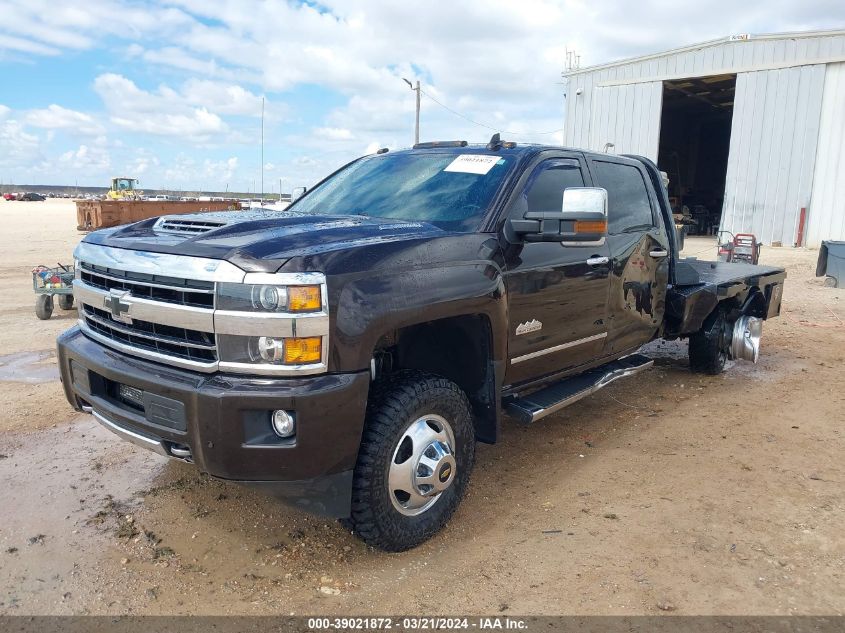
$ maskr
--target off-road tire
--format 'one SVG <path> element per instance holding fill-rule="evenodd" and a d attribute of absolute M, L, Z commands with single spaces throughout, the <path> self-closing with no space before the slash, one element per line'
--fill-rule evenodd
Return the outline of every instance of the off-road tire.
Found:
<path fill-rule="evenodd" d="M 53 310 L 53 299 L 51 295 L 45 294 L 39 294 L 36 299 L 35 310 L 37 318 L 41 320 L 50 320 Z"/>
<path fill-rule="evenodd" d="M 728 356 L 730 341 L 729 330 L 724 311 L 717 307 L 705 320 L 701 329 L 689 337 L 689 353 L 690 367 L 692 371 L 712 375 L 718 375 L 724 370 Z"/>
<path fill-rule="evenodd" d="M 344 522 L 357 536 L 373 547 L 392 552 L 408 550 L 429 539 L 443 527 L 455 511 L 466 491 L 475 456 L 475 436 L 471 407 L 464 392 L 454 383 L 442 377 L 419 371 L 401 371 L 373 385 L 368 403 L 366 422 L 354 475 L 350 518 Z M 394 507 L 388 490 L 387 477 L 393 455 L 402 435 L 411 423 L 428 414 L 441 415 L 451 426 L 455 439 L 455 479 L 428 510 L 416 516 L 405 516 Z"/>
<path fill-rule="evenodd" d="M 65 310 L 72 310 L 74 303 L 74 299 L 73 295 L 58 295 L 58 302 L 60 309 Z"/>

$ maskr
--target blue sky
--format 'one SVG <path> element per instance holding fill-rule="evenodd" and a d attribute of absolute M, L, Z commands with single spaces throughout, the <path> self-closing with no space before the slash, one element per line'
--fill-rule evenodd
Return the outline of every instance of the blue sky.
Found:
<path fill-rule="evenodd" d="M 86 1 L 0 0 L 0 180 L 4 183 L 105 185 L 114 174 L 139 177 L 142 187 L 194 190 L 254 190 L 263 177 L 267 193 L 311 183 L 350 159 L 381 147 L 400 148 L 412 143 L 414 95 L 400 78 L 421 79 L 425 93 L 466 117 L 458 116 L 423 96 L 422 140 L 458 138 L 484 142 L 493 131 L 466 120 L 509 131 L 511 140 L 560 143 L 564 100 L 560 76 L 568 48 L 579 52 L 583 66 L 739 33 L 755 33 L 834 28 L 845 25 L 845 2 L 830 1 L 736 3 L 719 0 L 687 8 L 674 2 L 638 1 L 635 13 L 624 0 L 433 0 L 426 2 L 325 0 L 320 3 L 182 0 L 140 2 L 136 0 L 90 0 Z M 265 99 L 265 150 L 263 166 L 260 159 L 261 98 Z"/>

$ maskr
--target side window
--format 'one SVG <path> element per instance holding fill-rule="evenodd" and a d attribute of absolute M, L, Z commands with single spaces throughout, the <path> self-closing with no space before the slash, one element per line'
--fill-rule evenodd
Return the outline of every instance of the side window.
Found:
<path fill-rule="evenodd" d="M 646 185 L 640 170 L 633 166 L 596 160 L 594 164 L 598 186 L 605 188 L 608 193 L 608 231 L 611 235 L 638 229 L 646 229 L 654 226 L 654 219 Z"/>
<path fill-rule="evenodd" d="M 574 159 L 551 159 L 538 164 L 527 185 L 523 194 L 525 211 L 532 212 L 560 212 L 562 208 L 563 190 L 569 187 L 584 187 L 584 182 L 579 163 Z"/>

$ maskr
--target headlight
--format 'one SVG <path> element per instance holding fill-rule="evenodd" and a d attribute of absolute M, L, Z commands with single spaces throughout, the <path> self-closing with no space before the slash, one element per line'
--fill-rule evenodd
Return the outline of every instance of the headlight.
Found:
<path fill-rule="evenodd" d="M 327 371 L 329 343 L 329 317 L 326 292 L 327 285 L 325 275 L 317 272 L 293 273 L 246 273 L 243 283 L 217 282 L 216 289 L 214 324 L 217 343 L 219 370 L 264 375 L 308 375 Z"/>
<path fill-rule="evenodd" d="M 323 338 L 319 336 L 305 337 L 283 337 L 223 335 L 218 335 L 218 344 L 221 361 L 233 363 L 268 364 L 283 366 L 288 365 L 302 365 L 320 363 L 322 359 L 322 348 Z"/>
<path fill-rule="evenodd" d="M 261 286 L 252 286 L 251 295 L 251 303 L 254 308 L 262 308 L 268 311 L 276 311 L 281 309 L 286 306 L 287 300 L 287 289 L 283 287 L 263 285 Z"/>
<path fill-rule="evenodd" d="M 320 285 L 292 286 L 261 284 L 218 283 L 217 308 L 223 310 L 232 310 L 266 312 L 284 312 L 299 313 L 316 312 L 322 310 L 322 294 Z"/>

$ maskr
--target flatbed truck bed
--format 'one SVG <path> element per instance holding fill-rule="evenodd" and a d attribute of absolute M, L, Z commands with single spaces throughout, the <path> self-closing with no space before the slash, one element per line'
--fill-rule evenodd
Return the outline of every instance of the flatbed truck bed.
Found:
<path fill-rule="evenodd" d="M 758 294 L 765 300 L 763 319 L 780 314 L 782 289 L 787 273 L 781 268 L 741 263 L 715 262 L 690 258 L 684 258 L 677 261 L 677 278 L 684 281 L 669 288 L 667 294 L 667 312 L 666 335 L 676 337 L 694 333 L 700 329 L 704 320 L 718 303 L 725 299 L 735 299 L 738 308 Z"/>

